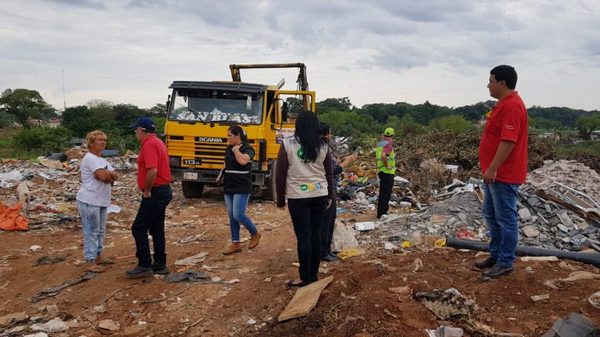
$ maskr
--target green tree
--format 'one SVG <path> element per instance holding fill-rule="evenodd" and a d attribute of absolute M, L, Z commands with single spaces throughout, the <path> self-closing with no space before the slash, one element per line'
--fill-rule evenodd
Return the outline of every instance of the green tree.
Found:
<path fill-rule="evenodd" d="M 38 127 L 40 128 L 23 129 L 16 135 L 13 138 L 15 146 L 24 150 L 34 152 L 41 155 L 49 151 L 54 152 L 64 151 L 69 146 L 69 142 L 71 138 L 71 135 L 69 130 L 63 127 L 52 128 L 50 127 Z"/>
<path fill-rule="evenodd" d="M 153 116 L 165 118 L 166 117 L 167 109 L 166 104 L 163 104 L 159 103 L 154 106 L 146 110 L 148 114 L 148 115 Z"/>
<path fill-rule="evenodd" d="M 129 133 L 129 126 L 134 123 L 138 118 L 147 114 L 147 111 L 136 106 L 131 104 L 119 104 L 112 106 L 112 113 L 114 113 L 115 128 L 124 133 Z"/>
<path fill-rule="evenodd" d="M 542 117 L 529 117 L 528 123 L 530 127 L 543 130 L 557 130 L 561 128 L 562 126 L 560 122 L 552 120 Z"/>
<path fill-rule="evenodd" d="M 316 109 L 318 113 L 326 113 L 334 111 L 349 111 L 352 109 L 352 105 L 348 97 L 344 97 L 340 98 L 329 98 L 322 101 L 316 103 Z"/>
<path fill-rule="evenodd" d="M 470 129 L 472 125 L 472 123 L 466 120 L 462 116 L 456 115 L 452 115 L 447 117 L 440 117 L 435 119 L 430 122 L 429 126 L 434 129 L 441 130 L 447 130 L 452 131 L 456 133 L 464 132 Z"/>
<path fill-rule="evenodd" d="M 15 119 L 14 115 L 12 115 L 4 111 L 0 111 L 0 128 L 5 128 L 11 126 L 11 125 L 15 120 Z"/>
<path fill-rule="evenodd" d="M 590 140 L 592 132 L 596 130 L 600 130 L 600 115 L 592 115 L 590 116 L 583 116 L 577 119 L 576 124 L 581 138 L 585 140 Z"/>
<path fill-rule="evenodd" d="M 66 108 L 63 112 L 62 117 L 62 126 L 70 130 L 73 135 L 77 137 L 83 137 L 90 131 L 95 129 L 97 121 L 95 119 L 93 115 L 93 111 L 86 106 L 78 106 Z"/>
<path fill-rule="evenodd" d="M 349 136 L 353 137 L 365 133 L 373 133 L 375 128 L 375 124 L 373 120 L 370 116 L 358 113 L 354 111 L 333 111 L 328 113 L 319 114 L 319 120 L 326 123 L 331 126 L 335 135 L 344 136 Z"/>
<path fill-rule="evenodd" d="M 26 89 L 14 89 L 16 90 L 6 89 L 0 97 L 0 110 L 15 116 L 16 121 L 25 128 L 29 128 L 29 124 L 27 122 L 29 118 L 39 118 L 44 111 L 48 111 L 52 109 L 50 105 L 46 103 L 38 91 Z"/>

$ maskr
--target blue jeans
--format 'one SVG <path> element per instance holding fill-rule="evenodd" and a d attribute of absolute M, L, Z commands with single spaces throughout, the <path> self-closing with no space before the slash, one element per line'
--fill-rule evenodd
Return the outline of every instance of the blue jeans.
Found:
<path fill-rule="evenodd" d="M 106 228 L 107 214 L 107 207 L 94 206 L 77 200 L 78 209 L 80 213 L 82 223 L 84 240 L 84 259 L 87 261 L 94 261 L 97 257 L 101 255 Z"/>
<path fill-rule="evenodd" d="M 517 209 L 517 201 L 519 184 L 512 184 L 500 182 L 489 183 L 483 185 L 484 195 L 483 210 L 482 214 L 489 228 L 491 240 L 489 246 L 491 257 L 496 259 L 497 263 L 504 267 L 512 267 L 515 259 L 515 255 L 518 238 Z"/>
<path fill-rule="evenodd" d="M 231 242 L 240 242 L 240 223 L 242 223 L 251 235 L 256 235 L 257 230 L 254 224 L 246 214 L 246 208 L 251 194 L 248 193 L 244 194 L 224 194 L 224 198 L 226 205 L 230 222 L 231 238 Z"/>

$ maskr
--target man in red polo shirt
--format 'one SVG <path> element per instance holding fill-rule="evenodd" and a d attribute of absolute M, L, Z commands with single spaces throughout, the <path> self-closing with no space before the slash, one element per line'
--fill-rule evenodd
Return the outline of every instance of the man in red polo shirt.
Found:
<path fill-rule="evenodd" d="M 526 181 L 527 169 L 528 121 L 525 105 L 515 89 L 517 81 L 517 73 L 513 67 L 506 65 L 499 65 L 490 71 L 488 88 L 491 96 L 499 100 L 493 109 L 486 114 L 486 122 L 479 149 L 480 165 L 483 173 L 484 189 L 483 215 L 490 230 L 490 257 L 483 261 L 476 262 L 475 266 L 483 271 L 483 275 L 495 278 L 512 272 L 514 268 L 515 253 L 518 239 L 517 208 L 518 187 Z"/>
<path fill-rule="evenodd" d="M 155 274 L 167 274 L 164 225 L 166 207 L 172 199 L 172 191 L 169 185 L 172 179 L 168 159 L 167 149 L 165 145 L 155 134 L 155 124 L 150 118 L 140 117 L 134 125 L 136 137 L 141 144 L 141 148 L 138 158 L 137 183 L 142 195 L 140 207 L 131 228 L 136 245 L 136 256 L 139 262 L 134 268 L 126 272 L 126 276 L 131 278 L 151 276 Z M 153 259 L 150 253 L 148 234 L 152 236 L 154 252 Z"/>

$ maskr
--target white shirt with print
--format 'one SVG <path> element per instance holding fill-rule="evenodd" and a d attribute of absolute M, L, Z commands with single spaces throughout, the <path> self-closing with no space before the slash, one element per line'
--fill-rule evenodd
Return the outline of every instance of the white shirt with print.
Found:
<path fill-rule="evenodd" d="M 94 176 L 94 172 L 99 169 L 106 169 L 110 171 L 114 170 L 108 161 L 91 153 L 87 153 L 84 157 L 80 165 L 81 179 L 82 183 L 76 198 L 77 200 L 94 206 L 107 207 L 111 205 L 111 184 L 102 182 Z"/>

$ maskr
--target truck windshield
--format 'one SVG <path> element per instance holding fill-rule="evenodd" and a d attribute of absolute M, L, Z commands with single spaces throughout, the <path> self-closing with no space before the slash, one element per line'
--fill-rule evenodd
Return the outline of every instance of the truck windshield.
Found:
<path fill-rule="evenodd" d="M 262 105 L 263 107 L 262 95 L 256 95 L 234 92 L 204 91 L 197 91 L 193 92 L 175 89 L 173 107 L 169 115 L 169 120 L 192 122 L 212 122 L 229 123 L 260 124 L 262 117 Z"/>

